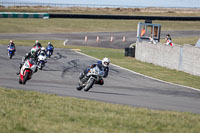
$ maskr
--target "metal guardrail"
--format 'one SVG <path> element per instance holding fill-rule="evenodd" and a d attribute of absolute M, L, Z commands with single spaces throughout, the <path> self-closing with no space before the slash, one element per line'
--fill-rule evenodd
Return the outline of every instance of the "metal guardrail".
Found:
<path fill-rule="evenodd" d="M 160 20 L 177 21 L 200 21 L 200 17 L 183 17 L 177 16 L 179 17 L 171 16 L 135 16 L 119 15 L 99 15 L 83 14 L 49 14 L 49 17 L 52 18 L 79 18 L 96 19 L 118 19 L 135 20 Z"/>

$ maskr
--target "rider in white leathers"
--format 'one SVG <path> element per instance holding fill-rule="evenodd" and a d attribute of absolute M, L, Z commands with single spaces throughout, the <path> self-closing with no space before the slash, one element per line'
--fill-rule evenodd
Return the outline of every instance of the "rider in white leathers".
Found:
<path fill-rule="evenodd" d="M 87 74 L 90 69 L 96 67 L 94 66 L 98 66 L 100 70 L 104 70 L 104 74 L 103 78 L 106 78 L 108 76 L 109 70 L 109 66 L 110 60 L 109 59 L 105 57 L 105 59 L 104 57 L 102 61 L 97 61 L 97 63 L 95 64 L 93 64 L 84 70 L 85 71 L 81 73 L 79 77 L 80 80 L 84 78 L 83 77 Z M 102 80 L 98 80 L 100 81 L 95 84 L 103 85 L 104 83 L 103 79 L 100 79 Z"/>

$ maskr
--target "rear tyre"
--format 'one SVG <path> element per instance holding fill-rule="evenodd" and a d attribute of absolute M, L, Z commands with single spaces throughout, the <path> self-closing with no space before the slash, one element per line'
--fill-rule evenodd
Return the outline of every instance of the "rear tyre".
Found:
<path fill-rule="evenodd" d="M 23 79 L 22 84 L 26 84 L 26 82 L 28 79 L 29 73 L 31 72 L 26 72 L 26 73 Z"/>
<path fill-rule="evenodd" d="M 84 88 L 84 91 L 89 91 L 92 87 L 95 81 L 92 77 L 88 82 Z"/>

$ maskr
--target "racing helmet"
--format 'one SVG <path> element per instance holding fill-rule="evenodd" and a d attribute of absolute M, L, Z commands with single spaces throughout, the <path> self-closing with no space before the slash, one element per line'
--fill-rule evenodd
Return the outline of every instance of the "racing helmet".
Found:
<path fill-rule="evenodd" d="M 31 50 L 31 54 L 34 58 L 36 55 L 36 50 L 37 49 L 33 48 Z"/>
<path fill-rule="evenodd" d="M 48 45 L 51 45 L 51 42 L 48 42 Z"/>
<path fill-rule="evenodd" d="M 43 47 L 42 46 L 41 51 L 45 51 L 45 48 Z"/>
<path fill-rule="evenodd" d="M 35 44 L 38 44 L 40 42 L 37 40 L 36 39 Z"/>
<path fill-rule="evenodd" d="M 108 67 L 110 62 L 110 61 L 106 56 L 104 59 L 103 57 L 102 64 L 103 66 Z"/>
<path fill-rule="evenodd" d="M 13 42 L 13 40 L 10 40 L 10 44 L 14 43 Z"/>

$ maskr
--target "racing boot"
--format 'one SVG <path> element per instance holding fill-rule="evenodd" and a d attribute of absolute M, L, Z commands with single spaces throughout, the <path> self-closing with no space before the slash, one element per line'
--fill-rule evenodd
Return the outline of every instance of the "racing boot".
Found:
<path fill-rule="evenodd" d="M 21 62 L 19 65 L 19 72 L 15 74 L 19 75 L 20 73 L 21 68 L 23 64 Z"/>

